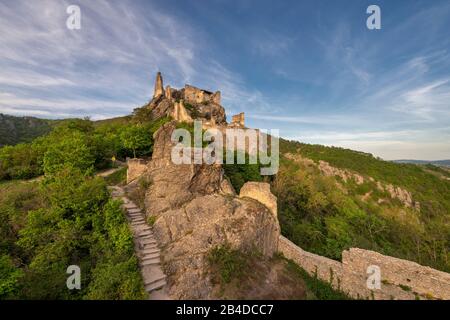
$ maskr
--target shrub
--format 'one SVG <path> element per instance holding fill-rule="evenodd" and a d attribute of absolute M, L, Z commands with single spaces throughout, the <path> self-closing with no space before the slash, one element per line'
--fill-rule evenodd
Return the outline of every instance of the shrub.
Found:
<path fill-rule="evenodd" d="M 208 261 L 213 269 L 217 270 L 220 276 L 220 280 L 222 284 L 230 283 L 234 279 L 238 279 L 245 273 L 248 266 L 248 262 L 244 254 L 243 254 L 238 250 L 233 249 L 228 245 L 219 246 L 212 249 L 209 253 L 208 257 Z"/>

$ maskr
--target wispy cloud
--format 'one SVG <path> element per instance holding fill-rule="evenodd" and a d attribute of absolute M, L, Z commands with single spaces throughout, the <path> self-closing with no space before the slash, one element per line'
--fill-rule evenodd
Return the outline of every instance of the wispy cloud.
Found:
<path fill-rule="evenodd" d="M 203 55 L 198 32 L 186 24 L 154 7 L 144 12 L 126 2 L 113 2 L 101 0 L 81 2 L 82 30 L 68 30 L 64 24 L 67 18 L 66 9 L 70 2 L 43 0 L 39 4 L 22 1 L 11 3 L 0 3 L 0 30 L 9 30 L 0 37 L 0 67 L 4 70 L 0 76 L 0 90 L 17 98 L 7 100 L 4 95 L 0 95 L 0 112 L 22 114 L 24 110 L 30 114 L 60 117 L 69 114 L 83 116 L 98 113 L 97 106 L 102 105 L 108 116 L 130 113 L 133 108 L 143 104 L 151 97 L 154 74 L 160 69 L 168 80 L 174 80 L 173 85 L 181 86 L 188 82 L 195 82 L 201 78 L 203 83 L 221 88 L 229 101 L 251 101 L 259 93 L 245 90 L 242 82 L 237 85 L 239 77 L 211 58 Z M 71 113 L 63 112 L 61 106 L 67 111 L 73 107 Z M 49 87 L 53 87 L 53 92 L 49 94 Z M 26 92 L 27 86 L 34 90 Z"/>

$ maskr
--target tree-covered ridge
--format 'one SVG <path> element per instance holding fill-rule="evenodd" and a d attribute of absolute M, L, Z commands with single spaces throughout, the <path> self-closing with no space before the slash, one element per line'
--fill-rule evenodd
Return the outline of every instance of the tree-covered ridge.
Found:
<path fill-rule="evenodd" d="M 18 143 L 25 142 L 29 142 L 38 137 L 46 134 L 51 131 L 52 127 L 52 121 L 46 120 L 30 117 L 17 117 L 8 115 L 0 114 L 0 147 L 6 145 L 14 145 Z"/>
<path fill-rule="evenodd" d="M 280 170 L 272 189 L 277 194 L 279 202 L 279 217 L 283 232 L 286 236 L 306 250 L 336 259 L 340 258 L 341 251 L 351 247 L 365 248 L 389 255 L 414 261 L 446 271 L 450 271 L 450 182 L 440 168 L 428 165 L 398 164 L 377 159 L 368 154 L 345 149 L 304 144 L 282 140 L 280 144 L 282 156 Z M 420 210 L 407 207 L 399 201 L 378 189 L 376 183 L 370 179 L 365 179 L 365 183 L 359 184 L 350 179 L 347 183 L 338 177 L 324 176 L 317 166 L 319 160 L 326 161 L 337 168 L 348 169 L 365 177 L 404 188 L 410 192 L 415 200 L 420 202 Z M 296 154 L 315 161 L 311 164 L 286 158 L 283 154 Z"/>

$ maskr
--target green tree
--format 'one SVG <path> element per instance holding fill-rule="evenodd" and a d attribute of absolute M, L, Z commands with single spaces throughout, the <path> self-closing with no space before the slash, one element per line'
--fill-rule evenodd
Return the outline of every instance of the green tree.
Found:
<path fill-rule="evenodd" d="M 150 149 L 152 145 L 152 137 L 149 130 L 144 126 L 138 125 L 130 126 L 126 128 L 120 135 L 123 145 L 128 149 L 132 150 L 134 158 L 136 158 L 137 151 L 140 150 L 144 151 L 146 149 Z"/>
<path fill-rule="evenodd" d="M 86 172 L 93 167 L 95 160 L 94 156 L 91 152 L 90 148 L 86 145 L 86 140 L 84 135 L 78 132 L 75 132 L 70 135 L 68 135 L 61 141 L 51 145 L 44 155 L 44 170 L 45 174 L 53 174 L 67 167 L 80 169 L 84 172 Z"/>
<path fill-rule="evenodd" d="M 15 267 L 11 259 L 8 255 L 0 255 L 0 299 L 7 298 L 12 294 L 17 291 L 19 283 L 19 279 L 23 276 L 23 271 Z"/>

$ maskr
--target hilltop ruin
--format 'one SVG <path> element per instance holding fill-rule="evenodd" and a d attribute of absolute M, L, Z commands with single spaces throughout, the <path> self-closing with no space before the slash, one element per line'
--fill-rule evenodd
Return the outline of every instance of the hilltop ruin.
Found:
<path fill-rule="evenodd" d="M 153 98 L 151 102 L 146 106 L 152 110 L 152 117 L 155 119 L 165 116 L 169 116 L 173 119 L 179 122 L 186 122 L 190 123 L 197 119 L 202 120 L 204 127 L 208 128 L 213 127 L 224 128 L 228 127 L 237 128 L 245 128 L 244 113 L 233 116 L 231 123 L 227 123 L 225 111 L 221 103 L 221 91 L 213 92 L 187 84 L 181 89 L 177 89 L 173 88 L 168 85 L 164 88 L 162 75 L 159 71 L 156 76 Z"/>
<path fill-rule="evenodd" d="M 243 251 L 257 250 L 264 259 L 280 253 L 300 266 L 311 275 L 329 283 L 336 289 L 344 292 L 353 298 L 376 299 L 449 299 L 450 285 L 450 274 L 404 260 L 382 255 L 374 251 L 351 248 L 342 252 L 342 261 L 337 261 L 305 251 L 281 235 L 278 218 L 277 199 L 271 192 L 269 183 L 247 181 L 237 193 L 226 176 L 221 164 L 174 164 L 171 160 L 171 151 L 175 144 L 171 139 L 172 132 L 176 129 L 178 122 L 190 122 L 200 118 L 204 127 L 227 128 L 245 128 L 244 113 L 233 116 L 230 124 L 226 120 L 225 111 L 221 104 L 219 91 L 214 93 L 188 85 L 181 89 L 174 89 L 168 86 L 164 89 L 162 76 L 158 72 L 152 101 L 146 106 L 154 119 L 169 116 L 174 120 L 165 124 L 155 133 L 152 159 L 148 162 L 135 159 L 128 162 L 128 189 L 138 184 L 141 177 L 149 182 L 145 192 L 145 215 L 152 223 L 152 231 L 156 240 L 167 279 L 157 289 L 173 299 L 209 299 L 216 298 L 208 269 L 207 256 L 212 248 L 226 244 Z M 380 287 L 375 289 L 368 288 L 368 270 L 374 266 L 381 268 Z M 330 168 L 322 163 L 323 174 L 329 174 Z M 351 176 L 359 181 L 361 177 Z"/>

